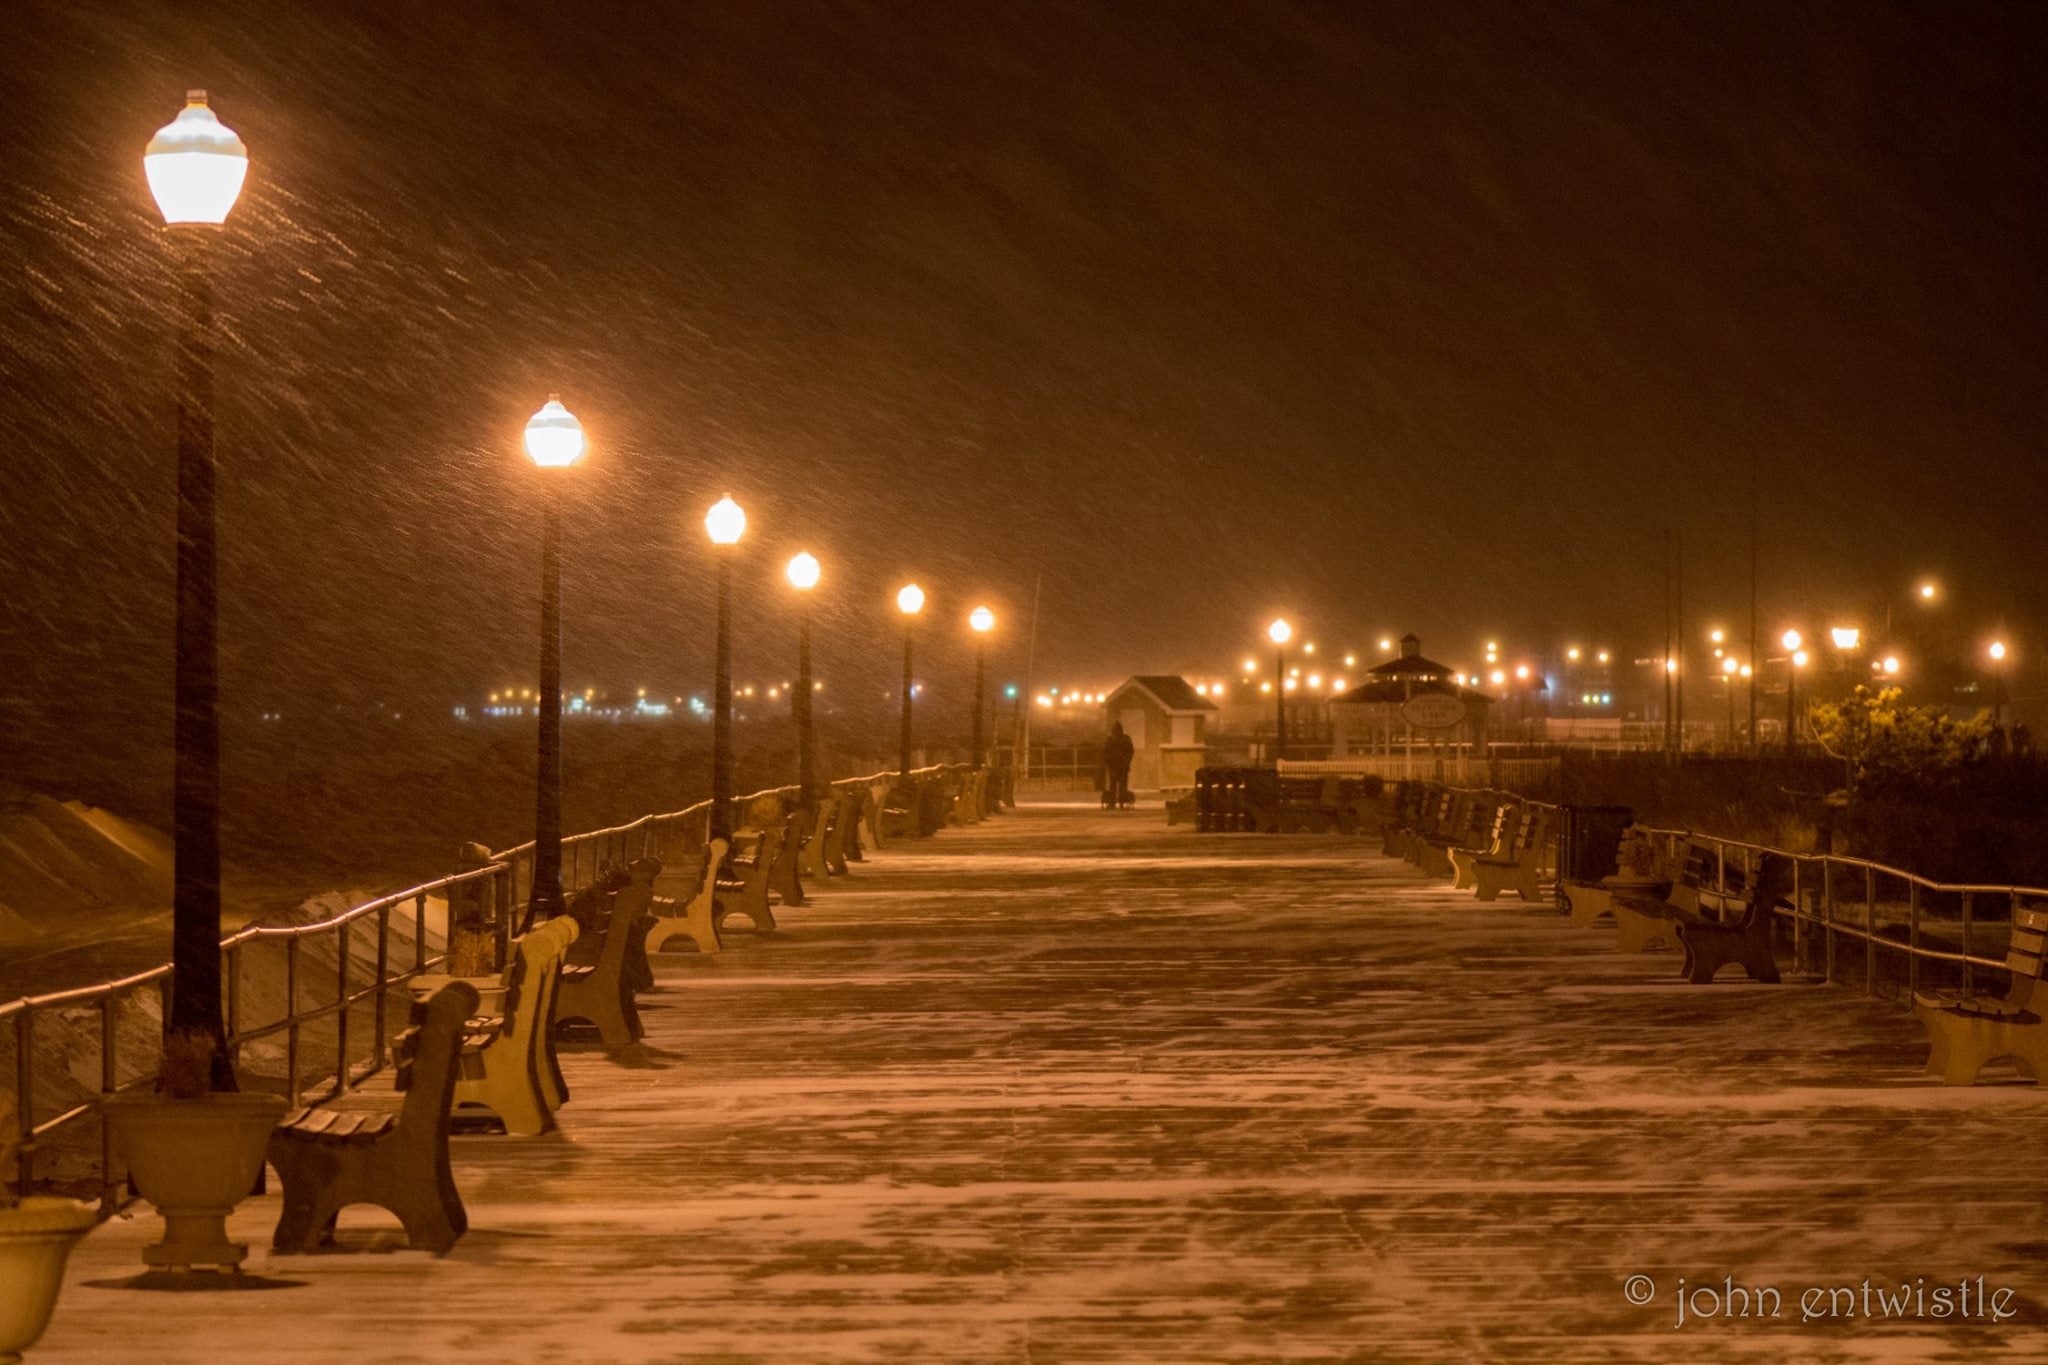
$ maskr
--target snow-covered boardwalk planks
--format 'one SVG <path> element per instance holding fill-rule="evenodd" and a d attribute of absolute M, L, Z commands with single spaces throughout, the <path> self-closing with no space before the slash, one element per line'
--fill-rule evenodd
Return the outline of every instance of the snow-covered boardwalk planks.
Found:
<path fill-rule="evenodd" d="M 1946 1090 L 1919 1075 L 1925 1044 L 1909 1014 L 1829 987 L 1680 984 L 1672 955 L 1617 956 L 1610 931 L 1575 928 L 1544 907 L 1479 903 L 1373 854 L 1370 839 L 1196 834 L 1159 816 L 1048 806 L 878 851 L 759 939 L 738 931 L 724 956 L 658 958 L 661 990 L 643 998 L 649 1046 L 623 1066 L 592 1049 L 564 1056 L 573 1096 L 557 1135 L 455 1140 L 471 1233 L 442 1260 L 400 1249 L 396 1225 L 372 1209 L 343 1216 L 344 1255 L 270 1256 L 274 1193 L 236 1216 L 267 1293 L 172 1294 L 99 1287 L 132 1274 L 151 1219 L 112 1223 L 84 1243 L 36 1363 L 826 1361 L 1686 1360 L 2048 1358 L 2041 1221 L 2048 1177 L 2039 1142 L 2048 1096 L 2025 1084 Z M 1818 1305 L 1834 1319 L 1802 1323 L 1802 1290 L 1849 1287 L 1860 1319 L 1864 1279 L 1888 1290 L 1921 1279 L 1926 1318 L 1856 1321 L 1840 1294 Z M 1779 1290 L 1781 1318 L 1677 1322 L 1679 1278 L 1690 1288 Z M 1981 1277 L 2017 1318 L 1960 1322 L 1952 1286 Z M 1655 1282 L 1648 1307 L 1625 1300 L 1634 1275 Z"/>

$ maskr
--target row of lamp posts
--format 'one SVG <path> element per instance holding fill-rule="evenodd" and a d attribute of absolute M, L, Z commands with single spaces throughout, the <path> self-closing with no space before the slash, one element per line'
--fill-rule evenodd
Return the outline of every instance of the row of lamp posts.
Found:
<path fill-rule="evenodd" d="M 213 381 L 212 265 L 215 233 L 236 204 L 249 167 L 246 146 L 210 110 L 205 92 L 194 90 L 177 118 L 157 132 L 144 153 L 145 174 L 172 240 L 178 274 L 177 388 L 178 518 L 175 700 L 173 972 L 164 1036 L 199 1036 L 211 1043 L 211 1085 L 225 1091 L 235 1085 L 224 1042 L 220 968 L 219 740 Z M 540 681 L 534 854 L 529 919 L 561 912 L 561 497 L 555 478 L 543 478 L 542 504 Z M 747 521 L 736 501 L 725 496 L 709 510 L 704 523 L 716 553 L 717 583 L 711 833 L 730 837 L 733 789 L 731 654 L 732 558 Z M 808 596 L 821 577 L 819 561 L 806 551 L 791 559 L 785 574 L 799 594 L 798 632 L 799 678 L 791 700 L 799 737 L 798 787 L 807 809 L 818 797 Z M 555 394 L 524 428 L 525 453 L 543 471 L 574 466 L 586 451 L 584 428 Z M 913 627 L 926 602 L 922 588 L 910 583 L 896 597 L 905 625 L 899 773 L 909 772 L 913 743 Z M 973 734 L 973 765 L 985 764 L 986 640 L 996 618 L 981 605 L 968 618 L 977 641 Z"/>

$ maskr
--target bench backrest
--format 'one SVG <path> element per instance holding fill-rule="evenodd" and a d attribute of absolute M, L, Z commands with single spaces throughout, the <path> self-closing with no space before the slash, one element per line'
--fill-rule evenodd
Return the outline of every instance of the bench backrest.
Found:
<path fill-rule="evenodd" d="M 1496 808 L 1485 846 L 1490 853 L 1496 855 L 1511 853 L 1519 847 L 1518 841 L 1527 823 L 1525 816 L 1528 807 L 1522 802 L 1505 802 Z"/>
<path fill-rule="evenodd" d="M 457 1061 L 467 1022 L 480 1008 L 480 995 L 468 982 L 454 981 L 440 987 L 418 1011 L 419 1022 L 402 1033 L 393 1045 L 406 1096 L 396 1122 L 401 1128 L 434 1127 L 444 1123 L 449 1112 L 458 1075 Z"/>
<path fill-rule="evenodd" d="M 2044 958 L 2048 958 L 2048 911 L 2034 906 L 2015 906 L 2005 968 L 2010 975 L 2009 1000 L 2018 1007 L 2026 1008 L 2043 972 Z"/>
<path fill-rule="evenodd" d="M 501 1037 L 509 1039 L 516 1048 L 528 1047 L 551 1009 L 553 988 L 562 957 L 579 932 L 574 918 L 564 915 L 551 920 L 518 939 L 516 975 L 507 992 L 505 1020 Z"/>
<path fill-rule="evenodd" d="M 600 975 L 621 972 L 640 920 L 648 911 L 652 902 L 654 880 L 663 866 L 655 858 L 640 858 L 628 866 L 629 883 L 614 894 L 611 915 L 607 921 L 598 966 Z"/>

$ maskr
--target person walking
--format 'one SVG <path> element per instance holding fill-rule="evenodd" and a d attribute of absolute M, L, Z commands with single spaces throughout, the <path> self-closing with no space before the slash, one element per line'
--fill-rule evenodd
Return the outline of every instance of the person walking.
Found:
<path fill-rule="evenodd" d="M 1136 747 L 1120 722 L 1114 722 L 1103 747 L 1103 759 L 1106 771 L 1105 804 L 1112 809 L 1121 809 L 1135 805 L 1129 786 L 1129 778 Z"/>

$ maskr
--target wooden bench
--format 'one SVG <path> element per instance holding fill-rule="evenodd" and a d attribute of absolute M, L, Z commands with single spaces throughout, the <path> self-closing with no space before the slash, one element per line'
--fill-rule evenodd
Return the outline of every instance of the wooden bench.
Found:
<path fill-rule="evenodd" d="M 1541 893 L 1542 876 L 1550 864 L 1553 850 L 1555 811 L 1548 806 L 1532 807 L 1526 804 L 1509 845 L 1502 853 L 1481 856 L 1474 860 L 1473 871 L 1476 896 L 1479 901 L 1493 902 L 1503 891 L 1514 890 L 1524 902 L 1535 902 Z"/>
<path fill-rule="evenodd" d="M 786 906 L 802 906 L 807 900 L 802 883 L 800 863 L 801 859 L 804 823 L 803 813 L 791 807 L 785 810 L 773 827 L 777 837 L 770 863 L 768 880 L 769 890 Z"/>
<path fill-rule="evenodd" d="M 1725 890 L 1713 890 L 1721 860 L 1712 845 L 1691 838 L 1681 847 L 1669 890 L 1661 895 L 1609 883 L 1609 894 L 1616 925 L 1617 947 L 1619 951 L 1647 951 L 1654 947 L 1683 948 L 1678 928 L 1684 922 L 1720 923 L 1719 918 L 1702 912 L 1709 900 L 1718 912 L 1740 907 L 1744 880 L 1740 867 L 1729 868 Z"/>
<path fill-rule="evenodd" d="M 875 815 L 871 828 L 876 846 L 882 848 L 889 839 L 917 837 L 921 783 L 919 779 L 906 777 L 900 781 L 884 785 L 876 800 Z"/>
<path fill-rule="evenodd" d="M 352 1204 L 372 1203 L 398 1216 L 411 1247 L 441 1253 L 451 1248 L 467 1229 L 466 1213 L 452 1175 L 448 1150 L 449 1117 L 465 1024 L 478 1007 L 478 993 L 466 983 L 452 982 L 415 1010 L 416 1023 L 395 1039 L 393 1089 L 349 1091 L 326 1105 L 296 1109 L 280 1122 L 269 1138 L 267 1160 L 278 1171 L 283 1205 L 272 1239 L 273 1249 L 286 1252 L 309 1251 L 332 1240 L 339 1211 Z"/>
<path fill-rule="evenodd" d="M 1168 827 L 1183 823 L 1196 824 L 1198 819 L 1198 803 L 1195 788 L 1174 788 L 1166 792 L 1164 803 Z"/>
<path fill-rule="evenodd" d="M 864 851 L 861 831 L 871 818 L 869 812 L 869 789 L 865 784 L 855 783 L 839 788 L 843 802 L 840 844 L 845 863 L 864 862 Z M 844 873 L 850 870 L 842 866 L 839 871 Z"/>
<path fill-rule="evenodd" d="M 1390 847 L 1382 850 L 1412 863 L 1415 859 L 1414 850 L 1417 842 L 1437 834 L 1452 823 L 1456 804 L 1456 795 L 1451 790 L 1433 787 L 1426 788 L 1414 817 L 1399 828 Z"/>
<path fill-rule="evenodd" d="M 783 841 L 781 827 L 736 831 L 735 847 L 744 847 L 745 852 L 729 860 L 726 868 L 736 876 L 721 875 L 716 881 L 712 912 L 714 926 L 722 935 L 726 919 L 733 914 L 745 915 L 757 932 L 773 932 L 777 926 L 770 905 L 771 878 Z"/>
<path fill-rule="evenodd" d="M 1497 807 L 1493 801 L 1475 793 L 1459 793 L 1455 799 L 1453 816 L 1448 826 L 1437 833 L 1411 840 L 1409 861 L 1427 876 L 1450 877 L 1454 872 L 1449 852 L 1454 848 L 1475 846 L 1481 843 L 1494 819 Z"/>
<path fill-rule="evenodd" d="M 507 983 L 503 1017 L 470 1019 L 460 1055 L 460 1071 L 455 1085 L 453 1108 L 457 1118 L 465 1108 L 487 1110 L 501 1121 L 508 1134 L 530 1136 L 554 1129 L 553 1111 L 569 1098 L 552 1045 L 552 1014 L 563 955 L 579 930 L 573 918 L 560 915 L 521 937 Z"/>
<path fill-rule="evenodd" d="M 606 1047 L 624 1047 L 645 1035 L 638 1012 L 628 968 L 632 946 L 645 940 L 640 926 L 651 905 L 654 880 L 662 868 L 658 859 L 642 858 L 629 865 L 629 883 L 614 894 L 612 906 L 604 928 L 601 947 L 595 963 L 563 965 L 554 1016 L 557 1029 L 567 1022 L 582 1020 L 595 1026 Z"/>
<path fill-rule="evenodd" d="M 892 829 L 901 828 L 908 811 L 907 807 L 898 805 L 893 816 L 887 813 L 890 809 L 892 795 L 895 791 L 894 778 L 884 777 L 868 785 L 864 802 L 869 843 L 878 850 L 885 847 Z"/>
<path fill-rule="evenodd" d="M 680 872 L 665 871 L 656 877 L 651 904 L 653 921 L 644 938 L 645 951 L 650 954 L 665 951 L 665 945 L 679 937 L 688 938 L 701 953 L 716 954 L 722 950 L 716 915 L 717 883 L 729 844 L 723 837 L 707 841 L 694 880 L 685 880 Z"/>
<path fill-rule="evenodd" d="M 1930 1050 L 1926 1069 L 1952 1087 L 1972 1085 L 1983 1067 L 1999 1058 L 2010 1058 L 2021 1073 L 2036 1080 L 2048 1079 L 2048 1030 L 2033 1003 L 2048 952 L 2048 910 L 2037 906 L 2016 906 L 2006 960 L 2008 987 L 2004 996 L 1915 993 L 1914 1011 L 1929 1035 Z"/>
<path fill-rule="evenodd" d="M 825 871 L 827 876 L 841 876 L 850 874 L 849 862 L 860 860 L 859 836 L 862 792 L 857 787 L 829 791 L 826 805 L 832 812 L 831 820 L 825 831 L 824 856 Z"/>
<path fill-rule="evenodd" d="M 1405 851 L 1405 842 L 1416 823 L 1420 819 L 1424 803 L 1429 794 L 1424 783 L 1413 781 L 1400 781 L 1396 786 L 1390 810 L 1386 819 L 1380 822 L 1383 855 L 1390 857 L 1401 857 Z"/>
<path fill-rule="evenodd" d="M 792 816 L 791 836 L 797 848 L 798 875 L 820 881 L 830 874 L 829 841 L 839 813 L 838 794 L 828 789 L 814 807 L 807 810 L 799 808 Z"/>
<path fill-rule="evenodd" d="M 1477 860 L 1483 857 L 1496 858 L 1511 855 L 1517 833 L 1529 809 L 1527 803 L 1510 801 L 1498 804 L 1486 835 L 1471 847 L 1455 847 L 1447 851 L 1453 870 L 1453 888 L 1463 890 L 1476 888 Z"/>
<path fill-rule="evenodd" d="M 1676 928 L 1685 959 L 1680 973 L 1693 984 L 1711 983 L 1720 968 L 1731 963 L 1742 966 L 1750 980 L 1773 984 L 1781 982 L 1773 950 L 1775 910 L 1792 891 L 1792 860 L 1780 854 L 1761 854 L 1754 875 L 1747 879 L 1747 896 L 1736 914 L 1720 921 L 1697 915 L 1679 919 Z"/>

